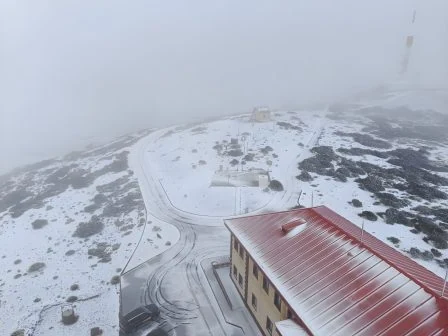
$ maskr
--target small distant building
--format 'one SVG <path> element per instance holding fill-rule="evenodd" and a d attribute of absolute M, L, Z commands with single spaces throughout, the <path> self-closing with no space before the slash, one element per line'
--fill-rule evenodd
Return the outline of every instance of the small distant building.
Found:
<path fill-rule="evenodd" d="M 263 169 L 251 168 L 247 170 L 243 171 L 230 170 L 224 169 L 222 165 L 220 165 L 219 170 L 215 172 L 211 182 L 211 187 L 258 187 L 262 189 L 267 188 L 270 182 L 270 177 L 269 172 Z"/>
<path fill-rule="evenodd" d="M 238 291 L 258 325 L 263 335 L 286 336 L 343 336 L 448 335 L 448 294 L 444 289 L 444 280 L 399 252 L 324 206 L 238 218 L 224 221 L 231 234 L 230 258 L 231 264 L 230 275 Z"/>
<path fill-rule="evenodd" d="M 251 116 L 250 121 L 255 122 L 266 122 L 271 120 L 271 111 L 266 107 L 258 107 L 254 109 Z"/>

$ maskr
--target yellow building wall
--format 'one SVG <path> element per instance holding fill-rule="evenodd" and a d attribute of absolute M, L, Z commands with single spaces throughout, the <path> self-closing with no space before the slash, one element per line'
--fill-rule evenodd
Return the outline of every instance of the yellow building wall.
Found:
<path fill-rule="evenodd" d="M 234 246 L 234 242 L 235 238 L 232 234 L 231 245 L 231 258 L 232 262 L 231 269 L 231 277 L 236 287 L 243 299 L 243 301 L 245 296 L 246 276 L 246 253 L 244 250 L 244 260 L 239 254 L 239 250 L 241 246 L 238 242 L 238 251 L 235 250 Z M 243 279 L 243 283 L 240 287 L 238 280 L 238 276 L 240 273 Z M 235 279 L 233 272 L 233 267 L 236 266 L 237 270 L 237 275 Z"/>
<path fill-rule="evenodd" d="M 283 300 L 281 300 L 281 308 L 280 312 L 274 304 L 275 289 L 270 282 L 269 291 L 268 295 L 263 288 L 263 272 L 258 268 L 258 280 L 253 274 L 253 260 L 249 257 L 248 278 L 248 283 L 247 304 L 249 308 L 265 335 L 270 335 L 266 328 L 266 321 L 268 316 L 273 324 L 273 330 L 272 335 L 279 335 L 275 329 L 275 323 L 279 321 L 287 319 L 287 314 L 288 308 Z M 257 297 L 257 308 L 255 309 L 252 305 L 252 293 Z"/>

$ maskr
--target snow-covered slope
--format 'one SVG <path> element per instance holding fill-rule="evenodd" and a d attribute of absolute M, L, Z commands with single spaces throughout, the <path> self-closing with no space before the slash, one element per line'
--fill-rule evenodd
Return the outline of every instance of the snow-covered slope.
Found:
<path fill-rule="evenodd" d="M 285 209 L 285 202 L 273 198 L 278 192 L 254 187 L 231 188 L 211 186 L 214 173 L 219 169 L 240 171 L 258 168 L 269 170 L 271 178 L 279 180 L 286 190 L 295 190 L 287 207 L 325 204 L 357 224 L 387 243 L 414 258 L 421 264 L 443 277 L 448 245 L 448 144 L 447 140 L 448 116 L 431 110 L 415 110 L 398 104 L 406 101 L 402 92 L 391 94 L 384 105 L 372 100 L 350 104 L 331 105 L 328 110 L 278 111 L 272 113 L 272 121 L 260 123 L 251 122 L 248 115 L 194 126 L 171 129 L 148 146 L 146 162 L 152 173 L 159 181 L 174 207 L 184 211 L 207 216 L 233 216 L 262 209 L 272 211 Z M 232 139 L 238 139 L 238 145 L 231 146 Z"/>
<path fill-rule="evenodd" d="M 107 335 L 118 334 L 118 276 L 124 267 L 131 268 L 166 249 L 178 239 L 178 233 L 176 229 L 147 216 L 136 178 L 128 168 L 127 157 L 132 145 L 146 133 L 122 138 L 111 144 L 85 152 L 68 154 L 65 158 L 43 162 L 3 177 L 0 183 L 0 266 L 2 271 L 0 278 L 0 335 L 8 335 L 15 330 L 25 329 L 27 335 L 88 335 L 92 327 L 101 327 Z M 61 323 L 61 309 L 67 301 L 72 301 L 79 318 L 75 325 L 65 326 Z M 132 260 L 127 264 L 135 250 Z"/>
<path fill-rule="evenodd" d="M 220 223 L 221 218 L 270 211 L 283 210 L 296 206 L 326 205 L 371 233 L 441 276 L 448 258 L 448 116 L 427 109 L 426 103 L 413 108 L 416 97 L 402 92 L 384 93 L 374 99 L 361 97 L 356 103 L 333 105 L 324 109 L 273 111 L 269 122 L 252 122 L 248 114 L 201 124 L 180 126 L 122 138 L 109 145 L 38 164 L 0 178 L 0 266 L 4 271 L 0 276 L 0 333 L 7 335 L 21 327 L 30 335 L 86 335 L 92 327 L 99 326 L 108 335 L 118 335 L 118 287 L 113 284 L 124 268 L 128 270 L 175 245 L 180 236 L 178 230 L 169 224 L 170 218 L 180 221 L 201 221 L 201 225 Z M 268 171 L 271 187 L 250 186 L 228 187 L 213 183 L 217 170 L 223 177 L 227 173 Z M 173 211 L 172 215 L 160 216 L 160 203 L 156 200 L 145 207 L 137 179 L 132 170 L 137 163 L 152 180 L 151 197 L 162 197 Z M 60 309 L 67 300 L 73 300 L 79 319 L 73 326 L 64 326 L 60 321 Z M 128 163 L 128 152 L 135 154 L 135 162 Z"/>

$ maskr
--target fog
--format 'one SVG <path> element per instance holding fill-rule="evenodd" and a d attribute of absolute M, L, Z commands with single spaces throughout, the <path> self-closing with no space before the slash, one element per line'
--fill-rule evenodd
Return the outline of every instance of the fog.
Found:
<path fill-rule="evenodd" d="M 158 127 L 222 115 L 248 112 L 256 105 L 286 108 L 317 101 L 329 101 L 350 95 L 376 85 L 397 81 L 406 35 L 413 33 L 416 39 L 407 80 L 423 86 L 448 86 L 448 0 L 374 0 L 200 1 L 40 1 L 1 0 L 0 5 L 0 149 L 1 153 L 0 172 L 4 172 L 16 166 L 78 149 L 92 142 L 105 141 L 119 135 L 148 127 Z M 413 9 L 417 9 L 417 21 L 411 26 Z"/>

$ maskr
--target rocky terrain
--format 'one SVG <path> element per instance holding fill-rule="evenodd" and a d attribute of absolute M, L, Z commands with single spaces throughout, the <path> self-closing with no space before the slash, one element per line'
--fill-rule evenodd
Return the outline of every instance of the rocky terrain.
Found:
<path fill-rule="evenodd" d="M 80 152 L 73 152 L 64 157 L 37 163 L 14 171 L 0 178 L 0 265 L 4 271 L 0 276 L 0 311 L 2 318 L 0 333 L 6 336 L 16 331 L 16 335 L 87 335 L 91 328 L 100 327 L 108 334 L 118 334 L 117 318 L 118 314 L 118 276 L 133 253 L 147 222 L 146 212 L 137 180 L 128 164 L 129 151 L 133 144 L 149 132 L 143 132 L 121 138 L 108 145 Z M 149 256 L 151 248 L 165 247 L 164 232 L 155 225 L 145 237 Z M 64 326 L 61 322 L 60 310 L 67 303 L 72 304 L 79 317 L 74 325 Z"/>
<path fill-rule="evenodd" d="M 404 249 L 411 257 L 433 261 L 442 267 L 447 266 L 448 259 L 440 252 L 448 248 L 448 163 L 447 159 L 448 137 L 448 115 L 429 110 L 412 110 L 406 107 L 387 108 L 376 106 L 366 108 L 354 106 L 337 106 L 330 109 L 327 135 L 322 138 L 319 145 L 311 149 L 312 156 L 298 163 L 300 173 L 296 178 L 306 183 L 315 184 L 316 177 L 326 177 L 342 183 L 356 183 L 357 188 L 370 194 L 369 204 L 354 198 L 347 201 L 355 208 L 359 208 L 359 216 L 369 221 L 404 226 L 424 242 L 423 249 L 415 247 Z M 393 237 L 387 237 L 396 247 L 400 246 L 400 239 Z"/>

